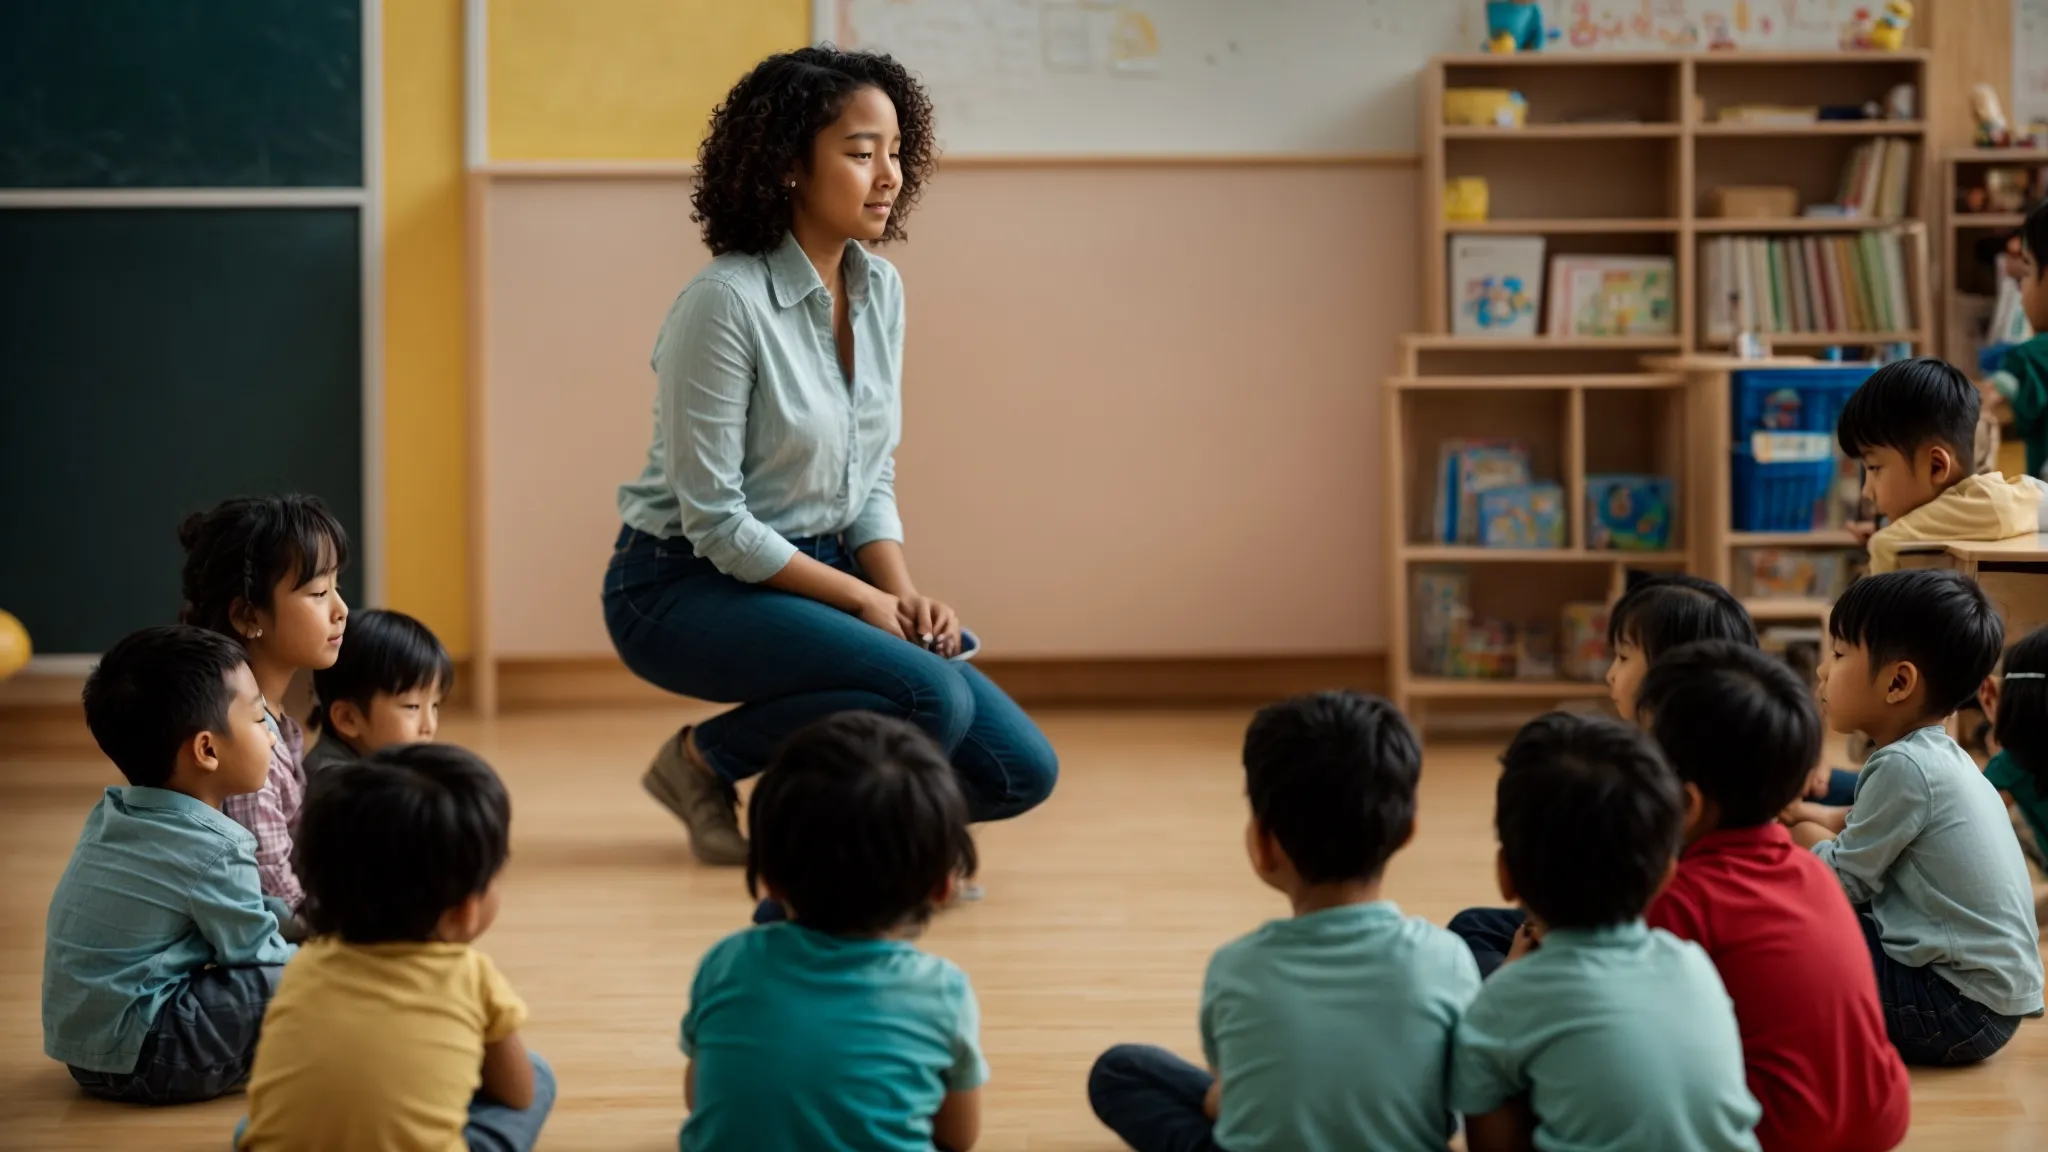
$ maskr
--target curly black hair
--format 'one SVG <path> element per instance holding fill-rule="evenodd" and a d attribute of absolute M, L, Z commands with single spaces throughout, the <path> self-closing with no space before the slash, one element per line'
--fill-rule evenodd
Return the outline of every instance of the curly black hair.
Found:
<path fill-rule="evenodd" d="M 795 166 L 809 167 L 816 136 L 840 116 L 850 95 L 870 86 L 881 90 L 893 103 L 899 119 L 901 182 L 881 242 L 903 239 L 903 222 L 933 170 L 936 158 L 931 103 L 923 88 L 905 67 L 886 54 L 842 51 L 830 46 L 813 46 L 768 57 L 741 79 L 713 113 L 710 129 L 698 152 L 699 180 L 692 198 L 692 220 L 702 225 L 704 241 L 714 255 L 736 252 L 758 254 L 776 248 L 791 225 L 792 207 L 783 178 Z"/>

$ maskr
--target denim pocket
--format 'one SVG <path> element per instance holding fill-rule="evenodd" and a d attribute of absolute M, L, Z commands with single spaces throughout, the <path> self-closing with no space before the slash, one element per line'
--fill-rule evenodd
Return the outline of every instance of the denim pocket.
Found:
<path fill-rule="evenodd" d="M 1968 1033 L 1964 1039 L 1950 1047 L 1945 1056 L 1945 1063 L 1952 1065 L 1972 1064 L 1987 1059 L 2003 1048 L 2015 1032 L 2018 1024 L 2018 1018 L 1984 1012 L 1980 1026 L 1973 1032 Z M 1978 1013 L 1964 1013 L 1973 1016 Z"/>

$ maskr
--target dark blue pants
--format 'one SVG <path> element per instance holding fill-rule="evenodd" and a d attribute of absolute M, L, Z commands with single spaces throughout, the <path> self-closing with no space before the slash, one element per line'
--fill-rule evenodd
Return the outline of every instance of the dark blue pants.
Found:
<path fill-rule="evenodd" d="M 1482 977 L 1488 977 L 1503 964 L 1516 934 L 1526 919 L 1524 911 L 1517 908 L 1472 908 L 1459 913 L 1447 925 L 1448 930 L 1465 941 L 1475 957 Z"/>
<path fill-rule="evenodd" d="M 140 1104 L 176 1104 L 209 1100 L 240 1088 L 249 1077 L 265 1011 L 281 976 L 282 966 L 206 968 L 194 973 L 160 1008 L 144 1040 L 135 1068 L 129 1073 L 109 1073 L 70 1067 L 71 1076 L 87 1094 L 107 1099 Z"/>
<path fill-rule="evenodd" d="M 1215 1079 L 1210 1073 L 1161 1048 L 1139 1045 L 1120 1045 L 1105 1052 L 1094 1064 L 1088 1080 L 1089 1100 L 1097 1117 L 1137 1152 L 1220 1152 L 1213 1138 L 1213 1123 L 1204 1113 L 1204 1098 Z"/>
<path fill-rule="evenodd" d="M 696 744 L 714 770 L 734 781 L 759 773 L 785 737 L 812 721 L 843 711 L 870 711 L 914 722 L 938 742 L 954 766 L 975 822 L 1009 818 L 1033 808 L 1048 796 L 1058 775 L 1055 752 L 1023 710 L 972 665 L 945 659 L 821 602 L 733 579 L 695 555 L 686 539 L 661 539 L 625 527 L 605 575 L 603 603 L 610 636 L 622 660 L 636 675 L 670 692 L 738 707 L 696 727 Z M 798 547 L 822 563 L 859 576 L 853 557 L 836 537 L 797 541 Z"/>
<path fill-rule="evenodd" d="M 1911 968 L 1890 957 L 1882 947 L 1879 925 L 1867 910 L 1859 910 L 1859 918 L 1873 963 L 1889 1038 L 1908 1065 L 1949 1066 L 1977 1063 L 1996 1053 L 2012 1038 L 2020 1018 L 2001 1015 L 1963 995 L 1931 968 Z"/>
<path fill-rule="evenodd" d="M 1827 806 L 1846 807 L 1852 806 L 1856 784 L 1860 776 L 1860 771 L 1846 769 L 1833 769 L 1831 773 L 1827 791 L 1817 802 Z"/>

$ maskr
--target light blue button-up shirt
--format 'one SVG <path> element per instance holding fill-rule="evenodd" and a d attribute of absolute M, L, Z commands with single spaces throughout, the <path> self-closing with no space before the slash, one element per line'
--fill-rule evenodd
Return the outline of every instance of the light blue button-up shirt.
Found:
<path fill-rule="evenodd" d="M 90 1071 L 132 1073 L 145 1037 L 161 1007 L 185 978 L 204 966 L 282 965 L 295 950 L 280 937 L 275 909 L 260 893 L 253 834 L 201 800 L 165 788 L 109 787 L 91 813 L 52 899 L 47 919 L 42 1006 L 45 1052 L 52 1058 Z"/>
<path fill-rule="evenodd" d="M 877 540 L 903 540 L 894 494 L 894 451 L 900 439 L 904 301 L 900 277 L 889 263 L 848 240 L 843 267 L 854 340 L 852 380 L 842 372 L 834 340 L 831 293 L 792 234 L 778 248 L 761 255 L 731 253 L 718 257 L 686 286 L 667 314 L 652 357 L 657 380 L 651 448 L 641 476 L 619 489 L 618 506 L 625 524 L 658 537 L 687 537 L 697 554 L 743 582 L 758 583 L 781 571 L 795 553 L 791 539 L 842 535 L 854 551 Z"/>
<path fill-rule="evenodd" d="M 1834 870 L 1852 904 L 1870 904 L 1887 956 L 1910 967 L 1930 967 L 1966 997 L 2002 1015 L 2038 1014 L 2043 1006 L 2043 978 L 2030 876 L 2002 799 L 1972 760 L 1940 726 L 1928 726 L 1871 753 L 1856 783 L 1854 802 L 1840 837 L 1816 845 L 1815 853 Z"/>

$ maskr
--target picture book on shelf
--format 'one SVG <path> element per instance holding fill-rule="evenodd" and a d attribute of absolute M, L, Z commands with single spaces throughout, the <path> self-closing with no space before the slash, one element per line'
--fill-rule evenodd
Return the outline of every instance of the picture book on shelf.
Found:
<path fill-rule="evenodd" d="M 1729 341 L 1737 332 L 1842 334 L 1911 332 L 1919 322 L 1911 297 L 1906 236 L 1899 231 L 1870 231 L 1845 234 L 1778 237 L 1716 236 L 1703 247 L 1704 330 L 1709 341 Z"/>
<path fill-rule="evenodd" d="M 1654 552 L 1669 547 L 1674 517 L 1675 485 L 1670 477 L 1624 474 L 1588 475 L 1584 481 L 1587 507 L 1586 538 L 1588 548 Z"/>
<path fill-rule="evenodd" d="M 1478 515 L 1481 527 L 1480 543 L 1487 547 L 1525 549 L 1555 549 L 1565 547 L 1566 529 L 1564 488 L 1557 483 L 1536 483 L 1493 489 L 1479 494 Z"/>
<path fill-rule="evenodd" d="M 1436 503 L 1435 540 L 1441 543 L 1478 544 L 1481 536 L 1480 494 L 1495 490 L 1526 486 L 1531 482 L 1530 459 L 1527 447 L 1517 442 L 1500 440 L 1452 439 L 1441 444 Z"/>
<path fill-rule="evenodd" d="M 1539 236 L 1456 236 L 1449 243 L 1451 330 L 1458 336 L 1532 337 L 1538 335 L 1537 321 L 1541 310 L 1544 239 Z"/>
<path fill-rule="evenodd" d="M 1676 331 L 1673 258 L 1666 256 L 1638 257 L 1559 255 L 1552 258 L 1549 288 L 1548 334 L 1570 336 L 1622 336 L 1669 335 Z"/>

